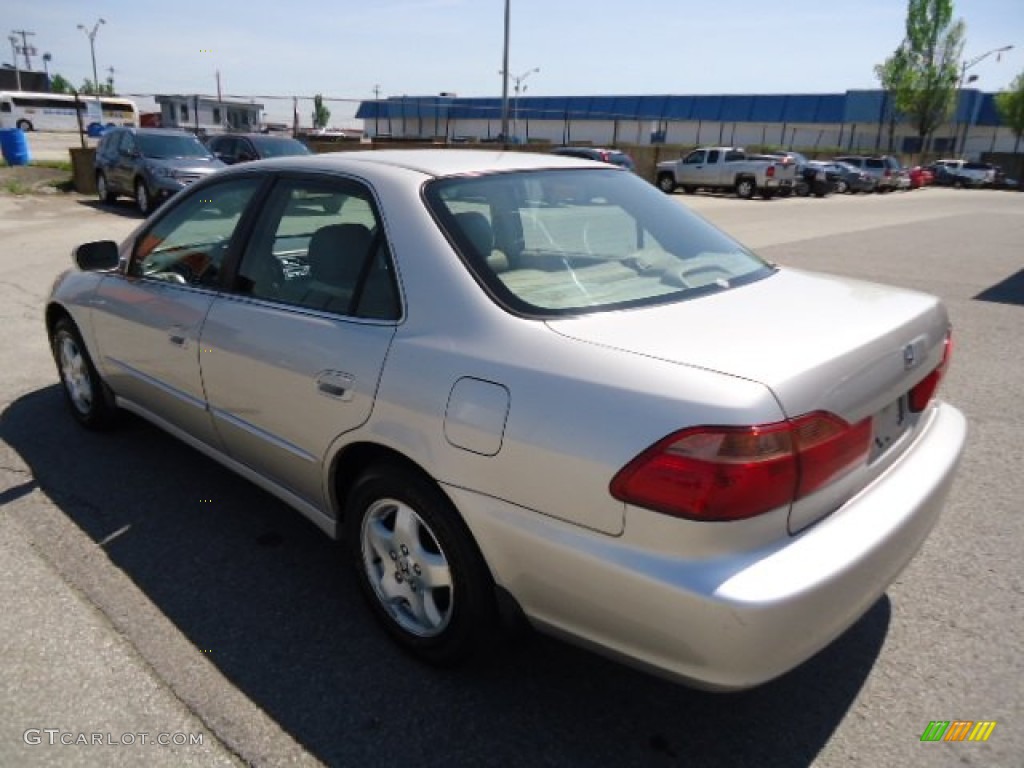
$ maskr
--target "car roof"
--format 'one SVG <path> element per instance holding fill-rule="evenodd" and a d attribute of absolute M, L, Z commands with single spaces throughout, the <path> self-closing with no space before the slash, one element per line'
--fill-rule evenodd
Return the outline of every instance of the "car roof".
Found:
<path fill-rule="evenodd" d="M 483 150 L 443 149 L 412 149 L 408 150 L 362 150 L 280 158 L 261 162 L 261 167 L 280 170 L 341 171 L 377 166 L 405 169 L 436 177 L 481 173 L 560 168 L 594 168 L 592 161 L 561 155 Z"/>
<path fill-rule="evenodd" d="M 139 135 L 182 135 L 195 137 L 195 134 L 190 131 L 181 129 L 163 128 L 146 128 L 123 126 L 114 130 L 127 130 Z"/>

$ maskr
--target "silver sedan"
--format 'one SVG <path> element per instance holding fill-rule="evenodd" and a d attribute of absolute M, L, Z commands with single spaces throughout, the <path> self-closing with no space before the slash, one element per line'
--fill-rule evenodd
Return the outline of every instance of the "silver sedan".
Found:
<path fill-rule="evenodd" d="M 768 263 L 628 171 L 583 160 L 520 153 L 438 150 L 357 152 L 256 162 L 221 171 L 177 196 L 119 246 L 109 240 L 78 246 L 75 269 L 58 278 L 46 307 L 46 327 L 71 413 L 87 428 L 107 428 L 122 410 L 140 415 L 287 502 L 344 544 L 368 603 L 397 644 L 431 664 L 455 663 L 483 645 L 501 616 L 524 616 L 532 625 L 676 680 L 715 689 L 739 689 L 761 684 L 801 663 L 857 621 L 905 567 L 936 523 L 963 447 L 967 425 L 959 411 L 934 397 L 952 352 L 948 312 L 934 296 L 782 268 Z"/>

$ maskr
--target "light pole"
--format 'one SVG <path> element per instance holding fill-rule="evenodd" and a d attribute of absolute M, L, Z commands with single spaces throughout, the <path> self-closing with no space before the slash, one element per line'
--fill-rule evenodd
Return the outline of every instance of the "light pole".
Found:
<path fill-rule="evenodd" d="M 509 59 L 510 0 L 505 0 L 504 9 L 504 36 L 502 78 L 501 126 L 502 141 L 507 143 L 509 114 L 508 103 Z"/>
<path fill-rule="evenodd" d="M 963 93 L 963 86 L 977 80 L 977 75 L 972 75 L 969 79 L 966 76 L 967 71 L 991 55 L 996 54 L 998 61 L 1002 53 L 1010 50 L 1014 48 L 1013 44 L 990 50 L 971 59 L 963 62 L 961 69 L 960 77 L 958 81 L 958 102 L 957 107 L 959 108 Z M 971 121 L 971 116 L 969 113 L 963 121 L 963 129 L 958 154 L 962 156 L 965 149 L 967 135 Z"/>
<path fill-rule="evenodd" d="M 540 72 L 540 67 L 535 67 L 518 76 L 512 76 L 514 83 L 514 94 L 515 92 L 513 111 L 513 131 L 514 135 L 518 136 L 518 103 L 521 92 L 525 92 L 526 86 L 521 85 L 531 74 Z"/>
<path fill-rule="evenodd" d="M 48 52 L 45 52 L 42 57 L 46 79 L 47 85 L 47 91 L 51 91 L 50 78 L 48 69 L 48 65 L 52 58 L 52 54 Z"/>
<path fill-rule="evenodd" d="M 94 90 L 98 96 L 99 90 L 99 86 L 95 53 L 95 38 L 100 25 L 107 23 L 100 17 L 90 32 L 85 25 L 80 24 L 76 27 L 83 31 L 89 39 L 92 59 L 93 81 Z"/>

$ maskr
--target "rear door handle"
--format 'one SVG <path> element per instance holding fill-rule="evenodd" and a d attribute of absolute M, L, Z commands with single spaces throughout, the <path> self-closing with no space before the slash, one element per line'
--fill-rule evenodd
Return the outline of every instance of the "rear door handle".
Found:
<path fill-rule="evenodd" d="M 350 374 L 338 371 L 329 371 L 320 372 L 316 378 L 318 392 L 325 396 L 349 402 L 352 398 L 352 386 L 355 378 Z"/>

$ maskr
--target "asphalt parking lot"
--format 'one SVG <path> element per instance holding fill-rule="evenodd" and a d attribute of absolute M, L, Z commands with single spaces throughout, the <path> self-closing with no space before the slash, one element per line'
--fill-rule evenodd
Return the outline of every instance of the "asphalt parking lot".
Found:
<path fill-rule="evenodd" d="M 872 766 L 1020 766 L 1024 748 L 1024 572 L 1022 568 L 1024 432 L 1024 194 L 930 189 L 908 193 L 764 201 L 712 196 L 674 196 L 765 256 L 782 264 L 904 286 L 943 296 L 954 323 L 955 352 L 942 395 L 965 412 L 971 431 L 964 461 L 942 520 L 912 565 L 860 622 L 812 660 L 777 681 L 746 693 L 723 695 L 686 690 L 539 635 L 514 636 L 472 665 L 446 673 L 423 667 L 398 653 L 374 622 L 332 544 L 299 515 L 213 462 L 137 419 L 108 435 L 86 434 L 65 412 L 42 325 L 43 299 L 74 244 L 97 238 L 120 239 L 141 222 L 128 201 L 104 207 L 85 197 L 0 197 L 0 307 L 5 339 L 0 349 L 0 643 L 0 765 L 259 765 Z M 25 743 L 27 729 L 80 733 L 202 733 L 203 745 L 54 745 Z M 987 743 L 920 743 L 920 735 L 932 720 L 993 720 L 998 723 Z"/>

